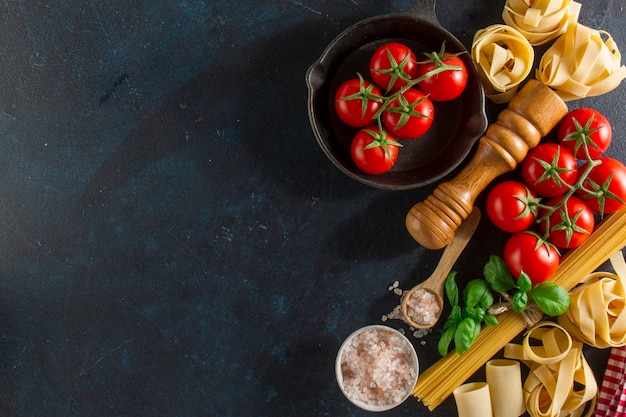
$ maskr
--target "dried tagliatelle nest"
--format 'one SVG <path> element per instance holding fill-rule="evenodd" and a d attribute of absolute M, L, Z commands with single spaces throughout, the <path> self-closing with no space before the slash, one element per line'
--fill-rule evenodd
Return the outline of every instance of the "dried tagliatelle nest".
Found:
<path fill-rule="evenodd" d="M 569 24 L 577 22 L 581 6 L 580 4 L 571 0 L 507 0 L 502 15 L 504 22 L 508 25 L 518 30 L 534 46 L 542 45 L 556 38 L 563 33 L 564 33 Z"/>
<path fill-rule="evenodd" d="M 615 273 L 597 271 L 591 274 L 584 279 L 582 284 L 572 291 L 570 307 L 564 315 L 558 317 L 558 321 L 574 338 L 591 346 L 601 348 L 615 347 L 626 345 L 626 263 L 620 250 L 610 258 Z"/>
<path fill-rule="evenodd" d="M 502 15 L 506 25 L 493 25 L 476 33 L 472 47 L 472 57 L 477 64 L 486 96 L 497 104 L 509 102 L 516 93 L 519 85 L 529 73 L 534 61 L 534 47 L 556 40 L 543 55 L 535 72 L 536 79 L 554 90 L 565 102 L 604 94 L 616 88 L 626 77 L 626 66 L 621 65 L 621 55 L 616 44 L 608 32 L 589 28 L 577 22 L 582 4 L 569 0 L 507 0 Z"/>
<path fill-rule="evenodd" d="M 537 79 L 555 90 L 564 101 L 569 101 L 603 94 L 616 88 L 626 77 L 626 67 L 621 64 L 621 55 L 616 44 L 607 32 L 593 29 L 580 24 L 571 24 L 567 30 L 543 55 L 536 73 Z"/>
<path fill-rule="evenodd" d="M 522 33 L 507 25 L 496 24 L 477 31 L 474 37 L 471 50 L 472 58 L 476 64 L 484 87 L 486 96 L 495 103 L 505 103 L 511 100 L 516 93 L 521 82 L 530 74 L 534 61 L 534 49 Z"/>

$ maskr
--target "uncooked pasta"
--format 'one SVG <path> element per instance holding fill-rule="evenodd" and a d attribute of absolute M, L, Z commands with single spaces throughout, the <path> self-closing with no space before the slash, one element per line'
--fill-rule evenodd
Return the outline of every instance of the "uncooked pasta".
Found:
<path fill-rule="evenodd" d="M 508 343 L 526 328 L 522 316 L 510 310 L 498 316 L 499 324 L 496 326 L 485 326 L 471 348 L 462 355 L 452 352 L 428 368 L 420 375 L 412 393 L 431 410 L 435 408 L 451 395 L 454 389 L 462 384 Z M 560 265 L 552 279 L 556 283 L 570 290 L 581 282 L 583 278 L 595 270 L 612 255 L 626 246 L 626 207 L 610 215 L 601 222 L 587 240 L 581 245 L 569 251 L 563 258 Z"/>
<path fill-rule="evenodd" d="M 564 315 L 558 317 L 558 322 L 576 339 L 591 346 L 599 348 L 605 348 L 621 346 L 626 344 L 626 264 L 622 252 L 620 251 L 611 256 L 611 263 L 616 273 L 604 272 L 596 272 L 589 275 L 581 286 L 575 288 L 571 295 L 570 307 Z"/>
<path fill-rule="evenodd" d="M 545 52 L 540 61 L 536 74 L 537 79 L 555 90 L 564 101 L 570 101 L 603 94 L 616 88 L 626 76 L 626 66 L 621 65 L 621 55 L 615 42 L 607 32 L 592 29 L 580 24 L 574 24 L 569 26 L 566 32 Z"/>
<path fill-rule="evenodd" d="M 534 46 L 542 45 L 556 38 L 563 33 L 569 25 L 577 21 L 581 6 L 579 3 L 569 0 L 537 0 L 530 2 L 527 0 L 507 0 L 502 15 L 503 19 L 506 24 L 515 28 Z"/>
<path fill-rule="evenodd" d="M 592 370 L 583 354 L 583 344 L 573 340 L 565 329 L 553 322 L 542 322 L 527 332 L 521 345 L 509 344 L 505 347 L 504 353 L 505 357 L 522 361 L 529 367 L 529 374 L 524 383 L 526 409 L 532 417 L 575 417 L 582 416 L 585 410 L 593 409 L 592 405 L 598 391 L 598 387 Z"/>
<path fill-rule="evenodd" d="M 505 25 L 493 25 L 484 29 L 478 30 L 474 37 L 471 50 L 472 58 L 476 63 L 487 97 L 497 103 L 504 103 L 510 101 L 516 93 L 521 82 L 530 74 L 534 61 L 534 52 L 533 48 L 523 35 L 513 28 Z"/>

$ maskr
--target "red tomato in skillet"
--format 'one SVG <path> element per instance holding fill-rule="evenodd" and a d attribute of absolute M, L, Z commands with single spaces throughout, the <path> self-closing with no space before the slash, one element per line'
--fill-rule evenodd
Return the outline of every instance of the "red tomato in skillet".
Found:
<path fill-rule="evenodd" d="M 587 177 L 583 182 L 584 190 L 577 190 L 577 195 L 583 199 L 589 206 L 594 211 L 601 214 L 607 214 L 615 212 L 624 206 L 626 201 L 626 166 L 621 162 L 615 159 L 606 157 L 602 157 L 597 160 L 600 164 L 593 167 L 590 171 Z M 582 173 L 586 171 L 589 163 L 585 163 L 579 170 Z"/>
<path fill-rule="evenodd" d="M 518 279 L 522 271 L 528 275 L 533 285 L 549 280 L 555 274 L 560 262 L 560 255 L 557 249 L 551 244 L 542 240 L 533 232 L 524 232 L 516 233 L 511 236 L 505 245 L 504 252 L 504 260 L 508 267 L 514 279 Z"/>
<path fill-rule="evenodd" d="M 547 234 L 547 240 L 560 248 L 573 248 L 579 246 L 590 236 L 594 229 L 595 225 L 595 220 L 593 212 L 581 199 L 575 196 L 570 196 L 563 205 L 563 195 L 547 201 L 546 206 L 558 208 L 546 219 L 542 220 L 539 224 L 542 233 Z M 544 217 L 548 214 L 547 209 L 543 208 L 540 213 L 540 218 Z"/>
<path fill-rule="evenodd" d="M 578 168 L 576 159 L 572 153 L 566 148 L 554 143 L 543 143 L 534 148 L 528 153 L 523 162 L 521 168 L 521 173 L 525 184 L 537 194 L 544 197 L 555 197 L 566 193 L 570 187 L 575 184 L 578 176 Z"/>
<path fill-rule="evenodd" d="M 436 101 L 447 101 L 452 100 L 460 96 L 465 89 L 468 79 L 468 74 L 467 69 L 462 59 L 450 53 L 444 53 L 442 57 L 440 54 L 433 55 L 428 61 L 420 62 L 418 69 L 417 78 L 421 77 L 434 70 L 440 66 L 438 60 L 448 65 L 461 67 L 457 70 L 446 70 L 431 76 L 418 83 L 418 88 L 430 96 L 431 100 Z"/>
<path fill-rule="evenodd" d="M 382 113 L 382 119 L 385 126 L 388 130 L 392 131 L 395 136 L 404 139 L 415 139 L 424 135 L 430 128 L 433 122 L 434 114 L 434 107 L 430 99 L 424 93 L 417 89 L 410 88 L 393 99 Z"/>
<path fill-rule="evenodd" d="M 370 60 L 370 74 L 371 78 L 377 86 L 386 92 L 394 92 L 406 85 L 407 81 L 416 78 L 418 67 L 418 63 L 415 54 L 410 48 L 403 44 L 396 42 L 390 42 L 381 46 L 375 51 Z"/>
<path fill-rule="evenodd" d="M 359 169 L 366 173 L 375 175 L 384 173 L 390 170 L 394 165 L 397 159 L 398 153 L 398 149 L 401 145 L 397 142 L 393 136 L 383 130 L 382 132 L 377 126 L 371 126 L 361 129 L 355 136 L 351 144 L 351 157 Z"/>
<path fill-rule="evenodd" d="M 569 112 L 562 120 L 559 125 L 557 133 L 558 139 L 561 144 L 569 149 L 575 155 L 577 159 L 588 160 L 586 151 L 588 151 L 590 157 L 594 159 L 597 158 L 607 150 L 612 140 L 612 128 L 605 116 L 593 109 L 589 108 L 579 108 Z"/>
<path fill-rule="evenodd" d="M 382 94 L 379 88 L 370 82 L 359 76 L 359 78 L 350 79 L 342 83 L 337 90 L 335 96 L 335 109 L 337 114 L 342 121 L 348 125 L 354 127 L 364 127 L 374 123 L 374 114 L 380 109 L 382 102 Z"/>
<path fill-rule="evenodd" d="M 497 184 L 487 195 L 486 205 L 486 209 L 488 216 L 494 225 L 505 232 L 514 233 L 523 231 L 529 228 L 535 221 L 537 213 L 537 196 L 520 181 L 507 180 Z"/>

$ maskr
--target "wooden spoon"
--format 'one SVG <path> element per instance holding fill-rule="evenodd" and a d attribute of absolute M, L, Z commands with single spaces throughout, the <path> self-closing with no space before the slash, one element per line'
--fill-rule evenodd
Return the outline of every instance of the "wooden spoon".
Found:
<path fill-rule="evenodd" d="M 444 283 L 449 273 L 478 226 L 481 217 L 479 208 L 475 207 L 467 219 L 463 221 L 461 225 L 456 231 L 451 241 L 446 247 L 438 264 L 430 277 L 414 287 L 403 295 L 401 302 L 401 309 L 404 320 L 411 326 L 417 328 L 430 328 L 434 326 L 439 319 L 443 310 L 444 294 Z M 436 302 L 439 306 L 439 310 L 434 320 L 430 320 L 426 323 L 420 323 L 413 319 L 408 312 L 410 308 L 408 302 L 417 290 L 426 290 L 435 296 Z"/>

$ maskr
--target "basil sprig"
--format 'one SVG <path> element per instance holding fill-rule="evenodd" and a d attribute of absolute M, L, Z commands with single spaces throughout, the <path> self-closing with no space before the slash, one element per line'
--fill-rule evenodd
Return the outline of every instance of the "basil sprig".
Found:
<path fill-rule="evenodd" d="M 488 311 L 494 303 L 494 293 L 512 293 L 511 300 L 511 308 L 518 313 L 523 313 L 532 301 L 545 314 L 549 316 L 557 316 L 566 312 L 569 307 L 570 299 L 569 293 L 561 286 L 552 282 L 544 282 L 533 285 L 527 274 L 523 273 L 515 281 L 504 261 L 500 257 L 493 255 L 483 269 L 484 279 L 475 279 L 468 282 L 461 294 L 456 281 L 456 271 L 452 271 L 445 280 L 444 287 L 446 297 L 452 308 L 450 316 L 444 325 L 444 331 L 438 343 L 438 352 L 442 357 L 447 354 L 452 343 L 457 354 L 462 354 L 470 348 L 480 333 L 482 324 L 494 326 L 498 324 L 497 317 Z"/>
<path fill-rule="evenodd" d="M 451 315 L 444 325 L 444 332 L 438 343 L 438 351 L 443 357 L 447 354 L 450 344 L 454 342 L 456 354 L 461 354 L 468 350 L 480 333 L 482 323 L 490 325 L 498 325 L 495 315 L 488 313 L 487 309 L 493 304 L 494 300 L 489 284 L 485 280 L 477 279 L 470 281 L 462 292 L 463 305 L 459 304 L 459 290 L 455 280 L 456 270 L 448 275 L 444 284 L 446 296 L 452 307 Z"/>
<path fill-rule="evenodd" d="M 506 292 L 513 291 L 512 304 L 511 306 L 514 311 L 521 313 L 525 311 L 531 299 L 543 313 L 549 316 L 557 316 L 566 312 L 569 307 L 570 297 L 566 289 L 559 285 L 552 282 L 546 281 L 533 286 L 531 281 L 527 274 L 522 272 L 516 282 L 512 276 L 505 263 L 499 256 L 492 255 L 483 270 L 483 275 L 493 291 L 501 293 Z"/>

